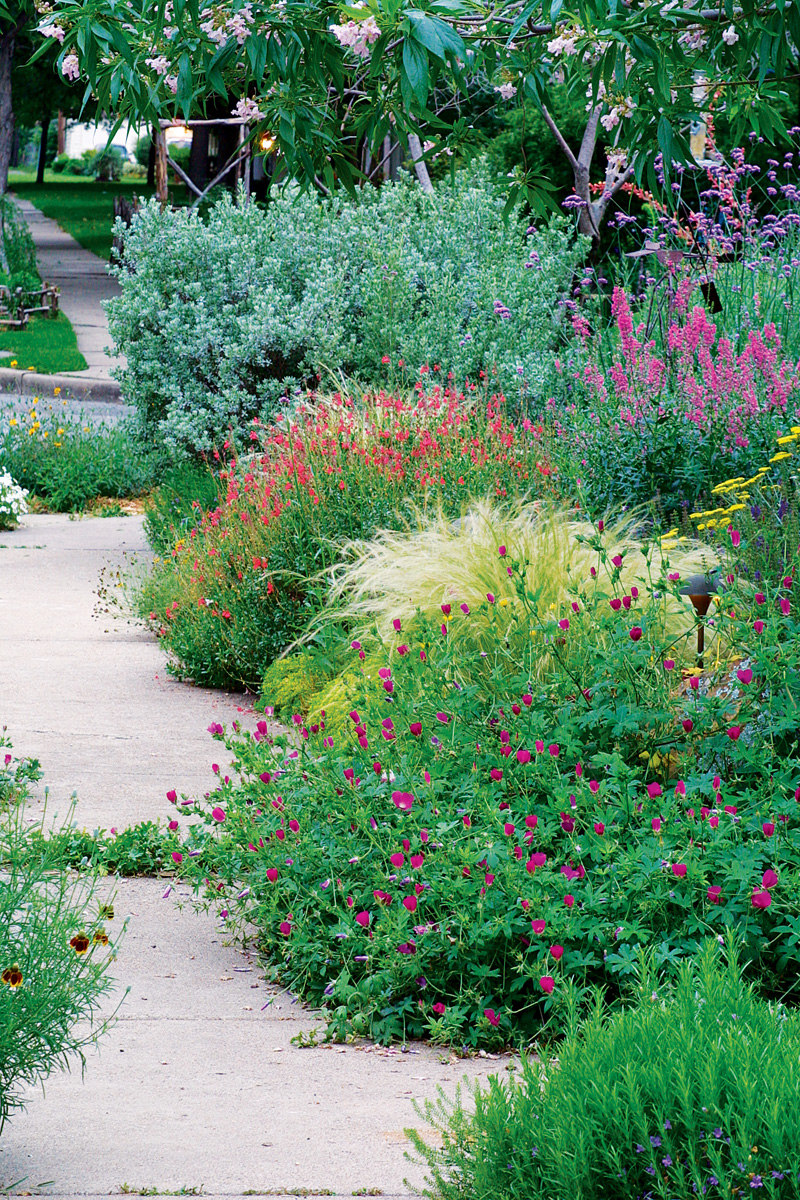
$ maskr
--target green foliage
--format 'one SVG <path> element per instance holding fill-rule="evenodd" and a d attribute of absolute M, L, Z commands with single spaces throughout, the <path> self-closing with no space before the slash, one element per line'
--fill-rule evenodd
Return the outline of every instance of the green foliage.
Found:
<path fill-rule="evenodd" d="M 100 423 L 82 413 L 70 412 L 57 398 L 45 408 L 43 401 L 34 400 L 30 409 L 10 408 L 2 415 L 2 436 L 0 440 L 0 468 L 6 467 L 16 480 L 51 511 L 62 512 L 81 511 L 97 497 L 121 498 L 140 495 L 155 484 L 164 465 L 163 454 L 143 439 L 134 421 Z"/>
<path fill-rule="evenodd" d="M 65 0 L 46 15 L 47 28 L 64 42 L 59 61 L 77 75 L 84 74 L 102 109 L 151 122 L 200 109 L 213 96 L 241 97 L 233 110 L 252 120 L 254 138 L 270 131 L 287 175 L 321 191 L 352 187 L 367 159 L 358 152 L 364 141 L 378 164 L 384 138 L 432 133 L 440 148 L 452 151 L 476 140 L 464 110 L 477 92 L 498 94 L 502 103 L 550 105 L 552 93 L 560 88 L 597 106 L 594 123 L 601 119 L 636 160 L 639 178 L 651 171 L 658 150 L 667 166 L 690 159 L 687 126 L 701 115 L 711 93 L 739 137 L 750 130 L 772 142 L 783 134 L 784 88 L 796 69 L 792 44 L 800 41 L 800 24 L 794 6 L 731 8 L 723 20 L 649 4 L 622 15 L 610 0 L 560 0 L 551 8 L 505 0 L 498 5 L 371 3 L 358 7 L 298 0 L 276 14 L 270 0 L 226 0 L 209 13 L 193 5 L 177 6 L 166 26 L 161 8 L 139 2 L 122 12 L 112 0 L 89 0 L 79 6 Z M 541 205 L 548 182 L 526 172 L 515 178 L 513 192 Z M 697 89 L 698 71 L 709 89 Z"/>
<path fill-rule="evenodd" d="M 177 541 L 182 540 L 197 523 L 197 507 L 206 512 L 215 506 L 219 498 L 219 479 L 210 466 L 195 460 L 188 460 L 167 466 L 159 483 L 148 498 L 145 513 L 145 531 L 151 546 L 158 555 L 165 555 L 171 552 Z"/>
<path fill-rule="evenodd" d="M 23 1106 L 22 1090 L 47 1078 L 53 1069 L 84 1058 L 83 1051 L 105 1031 L 110 1018 L 98 1018 L 101 1002 L 113 984 L 108 972 L 118 941 L 105 930 L 109 919 L 96 895 L 96 878 L 93 872 L 77 877 L 60 869 L 58 855 L 39 829 L 26 828 L 23 805 L 19 804 L 0 813 L 0 1127 L 11 1112 Z M 14 799 L 22 799 L 18 766 Z"/>
<path fill-rule="evenodd" d="M 18 208 L 9 197 L 3 194 L 0 198 L 0 243 L 2 250 L 0 257 L 0 283 L 14 291 L 19 287 L 25 289 L 34 288 L 41 283 L 37 265 L 36 250 L 28 227 Z"/>
<path fill-rule="evenodd" d="M 17 759 L 12 752 L 12 744 L 4 725 L 0 733 L 0 815 L 6 810 L 13 807 L 27 797 L 31 784 L 36 782 L 42 777 L 38 760 L 29 758 Z"/>
<path fill-rule="evenodd" d="M 300 384 L 329 389 L 345 372 L 373 385 L 412 386 L 429 367 L 443 382 L 451 371 L 457 388 L 482 381 L 514 402 L 541 389 L 561 322 L 559 304 L 583 249 L 558 220 L 530 236 L 517 218 L 504 225 L 502 201 L 484 168 L 461 172 L 429 198 L 408 180 L 324 203 L 306 194 L 274 196 L 266 210 L 223 197 L 203 220 L 197 212 L 146 206 L 125 234 L 124 262 L 115 269 L 124 291 L 109 304 L 110 331 L 128 363 L 121 381 L 147 423 L 177 453 L 217 450 L 229 430 L 238 439 L 253 416 L 268 419 Z"/>
<path fill-rule="evenodd" d="M 745 536 L 736 528 L 722 559 L 726 593 L 709 618 L 717 639 L 703 670 L 682 679 L 675 663 L 695 644 L 692 611 L 665 543 L 649 552 L 637 586 L 623 578 L 626 560 L 596 531 L 589 541 L 595 567 L 575 579 L 566 601 L 543 614 L 511 531 L 496 547 L 509 581 L 479 607 L 448 599 L 438 621 L 398 622 L 378 672 L 364 668 L 346 736 L 329 732 L 324 716 L 308 725 L 298 713 L 290 736 L 271 739 L 266 722 L 253 735 L 234 731 L 224 739 L 235 757 L 233 777 L 193 810 L 201 817 L 176 849 L 182 874 L 235 931 L 254 925 L 273 974 L 327 1013 L 332 1037 L 362 1032 L 383 1041 L 422 1035 L 455 1044 L 490 1045 L 558 1029 L 565 993 L 584 1001 L 598 984 L 617 1000 L 637 968 L 640 946 L 651 947 L 657 964 L 672 969 L 707 937 L 735 927 L 765 993 L 796 996 L 800 945 L 800 752 L 795 715 L 800 699 L 800 641 L 790 584 L 800 562 L 795 545 L 778 573 L 754 586 L 737 566 L 750 553 Z M 498 614 L 506 597 L 522 632 L 510 650 Z M 675 633 L 667 615 L 670 605 L 685 605 L 684 632 Z M 498 632 L 487 650 L 486 627 L 494 622 Z M 537 669 L 542 653 L 552 660 L 549 672 Z"/>
<path fill-rule="evenodd" d="M 55 865 L 64 870 L 96 871 L 103 875 L 112 874 L 123 876 L 151 876 L 173 867 L 167 833 L 158 822 L 145 821 L 119 831 L 115 830 L 79 830 L 73 822 L 53 831 L 33 830 L 29 842 L 29 854 L 46 853 Z"/>
<path fill-rule="evenodd" d="M 442 1095 L 417 1110 L 441 1136 L 441 1148 L 430 1147 L 414 1129 L 407 1132 L 429 1172 L 425 1194 L 433 1200 L 634 1200 L 644 1195 L 665 1200 L 690 1200 L 701 1194 L 716 1200 L 732 1195 L 797 1196 L 800 1158 L 797 1106 L 800 1015 L 779 1003 L 767 1003 L 745 982 L 733 935 L 727 936 L 727 962 L 714 941 L 706 940 L 696 958 L 681 965 L 674 984 L 666 984 L 655 968 L 655 955 L 640 955 L 635 964 L 633 993 L 622 1012 L 610 1012 L 598 993 L 584 1022 L 576 1023 L 574 1007 L 563 1006 L 569 1034 L 553 1053 L 523 1059 L 520 1077 L 506 1083 L 496 1076 L 449 1101 Z"/>

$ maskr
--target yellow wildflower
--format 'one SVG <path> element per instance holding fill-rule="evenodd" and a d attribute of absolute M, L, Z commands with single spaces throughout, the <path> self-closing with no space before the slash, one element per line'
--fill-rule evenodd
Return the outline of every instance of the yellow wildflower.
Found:
<path fill-rule="evenodd" d="M 781 452 L 773 456 L 769 461 L 770 463 L 774 463 L 793 457 L 790 453 L 785 452 Z"/>
<path fill-rule="evenodd" d="M 18 423 L 17 419 L 15 418 L 11 418 L 10 423 L 12 427 L 17 425 Z"/>
<path fill-rule="evenodd" d="M 12 359 L 9 365 L 13 368 L 18 366 L 18 362 L 16 359 Z"/>
<path fill-rule="evenodd" d="M 791 443 L 797 440 L 798 434 L 792 434 L 777 438 L 777 444 L 782 445 Z"/>
<path fill-rule="evenodd" d="M 60 395 L 61 391 L 61 387 L 55 387 L 54 390 L 54 395 L 56 396 Z"/>

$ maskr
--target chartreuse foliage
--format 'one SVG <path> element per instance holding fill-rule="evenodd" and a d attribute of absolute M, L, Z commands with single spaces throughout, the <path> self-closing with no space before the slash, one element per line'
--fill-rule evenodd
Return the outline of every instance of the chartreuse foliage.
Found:
<path fill-rule="evenodd" d="M 235 730 L 224 738 L 236 758 L 233 776 L 195 810 L 200 817 L 182 842 L 175 833 L 173 860 L 204 902 L 219 910 L 233 931 L 254 926 L 273 975 L 325 1010 L 333 1036 L 355 1030 L 383 1040 L 423 1034 L 445 1042 L 488 1046 L 560 1026 L 567 994 L 585 1001 L 596 984 L 619 998 L 646 945 L 659 967 L 672 968 L 711 935 L 735 928 L 743 940 L 751 971 L 766 992 L 795 996 L 800 962 L 800 768 L 795 714 L 800 697 L 800 642 L 791 583 L 798 556 L 795 545 L 779 574 L 762 578 L 758 592 L 736 567 L 749 548 L 732 519 L 723 554 L 725 596 L 712 610 L 717 639 L 703 671 L 682 680 L 677 664 L 694 634 L 690 615 L 679 636 L 670 632 L 668 606 L 683 604 L 680 572 L 653 546 L 636 585 L 624 579 L 625 556 L 606 549 L 601 532 L 590 535 L 594 562 L 563 604 L 542 614 L 511 536 L 494 547 L 508 581 L 476 608 L 455 598 L 443 603 L 437 620 L 397 621 L 378 668 L 361 675 L 345 737 L 296 717 L 292 735 L 271 740 L 265 722 L 255 735 Z M 486 625 L 496 620 L 506 599 L 523 634 L 512 653 L 501 636 L 486 650 Z M 542 675 L 536 665 L 544 647 L 554 665 Z"/>
<path fill-rule="evenodd" d="M 419 1108 L 420 1115 L 441 1134 L 441 1148 L 431 1148 L 415 1130 L 408 1133 L 429 1171 L 425 1194 L 435 1200 L 634 1200 L 644 1197 L 680 1200 L 737 1196 L 796 1197 L 800 1191 L 800 1144 L 797 1105 L 800 1016 L 778 1002 L 766 1003 L 744 980 L 745 956 L 738 957 L 735 936 L 727 936 L 725 956 L 714 941 L 706 940 L 694 962 L 682 964 L 672 985 L 665 984 L 654 968 L 654 954 L 640 956 L 624 1011 L 611 1013 L 598 992 L 584 1021 L 576 1021 L 576 1010 L 568 1014 L 568 1034 L 553 1053 L 523 1060 L 521 1074 L 506 1084 L 496 1077 L 449 1102 L 443 1095 Z"/>

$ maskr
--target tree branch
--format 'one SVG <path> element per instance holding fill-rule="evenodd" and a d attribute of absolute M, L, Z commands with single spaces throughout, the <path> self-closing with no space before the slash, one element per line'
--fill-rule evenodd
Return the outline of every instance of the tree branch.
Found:
<path fill-rule="evenodd" d="M 574 172 L 578 166 L 578 161 L 563 135 L 557 126 L 546 106 L 542 105 L 541 110 L 547 124 L 563 152 L 567 158 Z"/>
<path fill-rule="evenodd" d="M 418 134 L 409 132 L 408 135 L 408 144 L 412 157 L 418 181 L 423 191 L 432 195 L 434 191 L 423 155 L 423 149 Z"/>

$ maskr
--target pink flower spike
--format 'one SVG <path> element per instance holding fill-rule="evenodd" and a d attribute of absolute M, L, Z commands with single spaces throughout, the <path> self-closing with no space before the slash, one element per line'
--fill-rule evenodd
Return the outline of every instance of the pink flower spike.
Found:
<path fill-rule="evenodd" d="M 541 989 L 547 994 L 552 994 L 554 987 L 554 980 L 552 976 L 542 976 L 539 981 Z"/>
<path fill-rule="evenodd" d="M 221 823 L 225 821 L 226 817 L 224 810 L 220 807 L 215 807 L 212 811 L 212 817 L 216 822 Z"/>
<path fill-rule="evenodd" d="M 770 868 L 765 871 L 762 877 L 762 886 L 767 890 L 769 890 L 777 885 L 779 876 L 774 870 Z"/>

